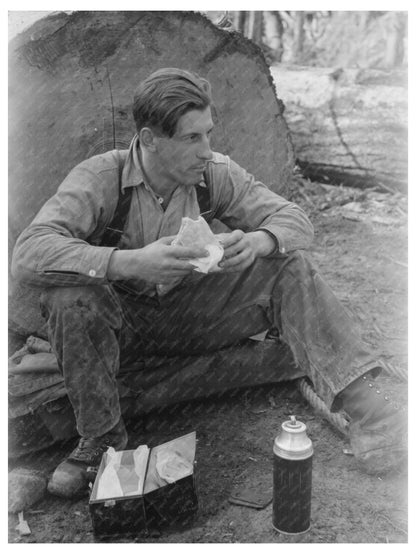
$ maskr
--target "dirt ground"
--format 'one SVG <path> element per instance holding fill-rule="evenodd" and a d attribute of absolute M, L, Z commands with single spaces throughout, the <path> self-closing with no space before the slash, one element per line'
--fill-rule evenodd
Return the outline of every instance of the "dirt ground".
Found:
<path fill-rule="evenodd" d="M 144 420 L 129 426 L 130 448 L 142 443 L 153 445 L 194 430 L 197 434 L 197 473 L 200 510 L 194 525 L 185 531 L 121 540 L 116 542 L 191 543 L 407 543 L 407 467 L 385 477 L 369 476 L 361 472 L 352 456 L 343 452 L 348 446 L 347 440 L 309 406 L 293 383 L 238 391 L 221 396 L 188 403 L 147 416 Z M 311 216 L 317 232 L 311 255 L 343 304 L 362 328 L 365 339 L 379 350 L 389 367 L 407 371 L 407 245 L 406 200 L 399 195 L 357 191 L 302 181 L 297 200 Z M 314 447 L 311 531 L 296 537 L 283 536 L 272 529 L 272 505 L 261 510 L 229 504 L 228 498 L 235 488 L 256 483 L 264 488 L 272 485 L 272 445 L 281 423 L 294 413 L 307 424 Z M 90 520 L 87 497 L 72 503 L 49 495 L 24 513 L 32 534 L 21 538 L 16 530 L 17 515 L 9 515 L 9 543 L 95 543 Z M 18 461 L 16 465 L 50 471 L 75 446 L 73 442 Z M 388 389 L 396 387 L 390 378 L 383 378 Z"/>

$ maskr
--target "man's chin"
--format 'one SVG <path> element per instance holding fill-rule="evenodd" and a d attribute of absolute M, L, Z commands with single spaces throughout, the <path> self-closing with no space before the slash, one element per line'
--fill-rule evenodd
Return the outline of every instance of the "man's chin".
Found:
<path fill-rule="evenodd" d="M 199 174 L 197 173 L 191 177 L 190 177 L 186 180 L 184 184 L 188 186 L 192 186 L 197 185 L 202 181 L 204 180 L 203 173 L 203 171 L 202 170 Z"/>

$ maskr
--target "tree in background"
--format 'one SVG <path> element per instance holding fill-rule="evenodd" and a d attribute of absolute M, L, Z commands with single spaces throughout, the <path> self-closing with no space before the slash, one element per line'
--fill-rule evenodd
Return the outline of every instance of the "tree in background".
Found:
<path fill-rule="evenodd" d="M 263 50 L 269 63 L 285 63 L 315 66 L 371 67 L 387 69 L 400 67 L 407 64 L 407 12 L 364 11 L 356 12 L 302 11 L 236 11 L 232 12 L 206 12 L 207 16 L 220 26 L 237 30 L 258 44 Z"/>

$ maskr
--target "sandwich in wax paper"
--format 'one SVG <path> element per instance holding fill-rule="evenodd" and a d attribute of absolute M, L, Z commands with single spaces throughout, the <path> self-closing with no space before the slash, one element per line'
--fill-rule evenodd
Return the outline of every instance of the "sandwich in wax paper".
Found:
<path fill-rule="evenodd" d="M 180 229 L 177 235 L 171 244 L 174 245 L 198 247 L 204 248 L 208 253 L 206 257 L 197 258 L 193 259 L 189 259 L 189 263 L 195 266 L 195 271 L 205 274 L 222 270 L 218 265 L 224 254 L 224 250 L 219 241 L 210 228 L 208 224 L 203 217 L 199 216 L 196 221 L 188 217 L 183 217 Z M 158 294 L 165 294 L 175 286 L 180 280 L 176 282 L 168 285 L 157 285 Z"/>

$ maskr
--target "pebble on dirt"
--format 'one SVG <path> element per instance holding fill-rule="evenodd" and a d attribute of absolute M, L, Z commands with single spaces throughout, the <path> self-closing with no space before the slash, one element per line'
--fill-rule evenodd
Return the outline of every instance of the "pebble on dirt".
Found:
<path fill-rule="evenodd" d="M 8 511 L 12 513 L 16 513 L 26 509 L 34 504 L 38 501 L 45 495 L 47 486 L 47 479 L 46 475 L 39 471 L 32 470 L 21 468 L 16 468 L 9 473 L 8 478 Z"/>

